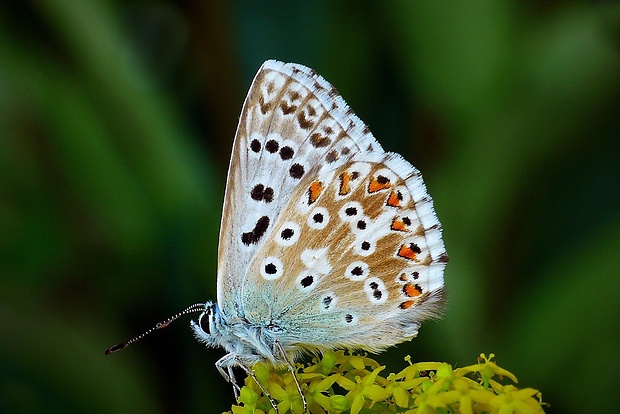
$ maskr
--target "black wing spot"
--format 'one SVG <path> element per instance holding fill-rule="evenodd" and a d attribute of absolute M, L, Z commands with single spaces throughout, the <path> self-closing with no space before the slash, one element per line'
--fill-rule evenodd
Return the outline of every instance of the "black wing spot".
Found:
<path fill-rule="evenodd" d="M 333 150 L 331 150 L 326 156 L 325 158 L 328 163 L 332 163 L 336 161 L 338 159 L 338 155 L 337 151 Z"/>
<path fill-rule="evenodd" d="M 290 167 L 289 172 L 290 176 L 295 179 L 300 179 L 303 175 L 305 173 L 305 169 L 304 168 L 301 164 L 295 163 Z"/>
<path fill-rule="evenodd" d="M 250 144 L 250 148 L 253 152 L 258 153 L 261 149 L 261 144 L 257 139 L 253 139 Z"/>
<path fill-rule="evenodd" d="M 352 216 L 357 215 L 358 211 L 357 212 L 357 208 L 353 207 L 349 207 L 345 209 L 345 212 L 347 216 Z"/>
<path fill-rule="evenodd" d="M 315 147 L 316 148 L 321 148 L 329 146 L 331 144 L 331 140 L 328 136 L 323 136 L 317 133 L 315 133 L 311 135 L 310 140 L 311 145 Z"/>
<path fill-rule="evenodd" d="M 360 276 L 364 273 L 362 267 L 360 266 L 356 266 L 351 270 L 351 274 L 355 276 Z"/>
<path fill-rule="evenodd" d="M 417 254 L 420 254 L 422 252 L 420 248 L 417 244 L 413 243 L 410 243 L 409 246 L 410 249 Z"/>
<path fill-rule="evenodd" d="M 268 216 L 261 216 L 257 221 L 253 230 L 249 232 L 243 233 L 241 237 L 242 243 L 246 245 L 255 244 L 260 240 L 265 233 L 269 225 L 270 220 Z"/>
<path fill-rule="evenodd" d="M 294 151 L 291 147 L 287 146 L 285 146 L 281 148 L 279 153 L 282 160 L 287 160 L 291 159 L 294 155 Z"/>
<path fill-rule="evenodd" d="M 287 240 L 291 239 L 292 238 L 294 234 L 294 230 L 289 228 L 285 228 L 287 229 L 282 230 L 281 235 L 282 239 Z"/>
<path fill-rule="evenodd" d="M 303 277 L 302 279 L 300 283 L 301 283 L 302 287 L 306 288 L 312 284 L 314 280 L 314 277 L 310 275 Z"/>
<path fill-rule="evenodd" d="M 272 140 L 267 141 L 266 145 L 265 143 L 265 148 L 266 148 L 268 152 L 273 153 L 277 152 L 279 148 L 279 143 L 275 140 L 272 139 Z"/>
<path fill-rule="evenodd" d="M 272 187 L 266 187 L 262 184 L 256 184 L 252 189 L 250 193 L 252 199 L 258 201 L 264 201 L 268 203 L 273 201 L 274 192 Z"/>

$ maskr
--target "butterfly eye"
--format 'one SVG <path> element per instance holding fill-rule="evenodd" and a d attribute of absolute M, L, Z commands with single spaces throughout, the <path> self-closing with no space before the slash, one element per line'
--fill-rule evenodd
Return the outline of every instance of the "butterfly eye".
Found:
<path fill-rule="evenodd" d="M 209 311 L 207 312 L 202 313 L 199 319 L 200 328 L 208 335 L 210 335 L 210 317 L 211 313 Z"/>

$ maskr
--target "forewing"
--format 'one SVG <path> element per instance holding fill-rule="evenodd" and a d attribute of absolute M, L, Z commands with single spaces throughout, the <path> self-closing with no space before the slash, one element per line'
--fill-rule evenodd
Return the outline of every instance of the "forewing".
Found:
<path fill-rule="evenodd" d="M 306 66 L 267 60 L 259 70 L 252 83 L 244 104 L 236 134 L 229 169 L 220 232 L 218 266 L 218 306 L 228 318 L 243 317 L 245 312 L 241 296 L 242 287 L 246 286 L 248 264 L 274 227 L 274 222 L 288 203 L 291 194 L 308 173 L 324 163 L 333 164 L 340 162 L 351 154 L 370 147 L 382 152 L 381 147 L 354 115 L 347 115 L 348 107 L 332 86 Z"/>

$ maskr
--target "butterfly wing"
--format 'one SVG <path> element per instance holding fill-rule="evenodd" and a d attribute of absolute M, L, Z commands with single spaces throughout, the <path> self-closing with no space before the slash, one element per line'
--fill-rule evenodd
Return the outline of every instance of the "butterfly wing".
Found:
<path fill-rule="evenodd" d="M 275 69 L 271 63 L 266 70 L 280 81 L 278 98 L 265 99 L 264 92 L 257 100 L 270 105 L 265 112 L 277 112 L 270 119 L 269 128 L 255 135 L 268 137 L 272 133 L 280 148 L 284 144 L 296 150 L 287 164 L 276 158 L 280 177 L 271 172 L 251 175 L 263 186 L 284 185 L 278 210 L 269 215 L 269 225 L 253 252 L 239 290 L 238 302 L 247 321 L 254 324 L 272 327 L 280 342 L 288 349 L 318 349 L 345 347 L 377 351 L 416 336 L 420 321 L 439 315 L 443 296 L 443 271 L 447 258 L 441 235 L 441 228 L 419 172 L 398 154 L 386 153 L 331 85 L 309 69 L 288 63 Z M 292 165 L 301 165 L 304 173 L 290 181 Z M 261 219 L 253 217 L 245 224 L 250 227 Z M 265 92 L 271 90 L 266 84 L 260 83 Z"/>
<path fill-rule="evenodd" d="M 345 132 L 347 127 L 359 127 L 359 122 L 352 126 L 343 125 L 327 112 L 336 110 L 336 118 L 343 115 L 338 111 L 348 109 L 333 87 L 307 67 L 270 60 L 263 64 L 255 77 L 245 100 L 235 138 L 229 169 L 219 239 L 218 276 L 218 304 L 220 309 L 229 319 L 246 315 L 241 298 L 242 287 L 246 285 L 247 271 L 250 260 L 262 245 L 293 191 L 307 173 L 323 162 L 324 158 L 336 156 L 339 147 L 346 147 L 353 151 L 359 151 L 358 145 L 374 145 L 381 148 L 367 132 L 358 131 L 355 143 Z"/>

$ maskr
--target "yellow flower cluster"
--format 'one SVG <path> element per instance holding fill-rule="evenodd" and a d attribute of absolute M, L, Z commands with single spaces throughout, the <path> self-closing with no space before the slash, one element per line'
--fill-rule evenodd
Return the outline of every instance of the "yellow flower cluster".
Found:
<path fill-rule="evenodd" d="M 410 357 L 404 358 L 409 365 L 397 374 L 392 373 L 384 377 L 379 374 L 386 368 L 367 356 L 349 355 L 342 351 L 325 353 L 320 360 L 315 359 L 307 366 L 299 366 L 298 378 L 307 401 L 309 413 L 328 414 L 404 413 L 408 414 L 443 413 L 496 413 L 500 414 L 519 413 L 543 413 L 541 395 L 538 390 L 530 388 L 520 389 L 511 384 L 503 385 L 494 378 L 501 380 L 507 378 L 517 384 L 515 376 L 492 361 L 495 355 L 486 356 L 481 353 L 477 364 L 455 369 L 446 362 L 427 362 L 411 363 Z M 270 370 L 266 365 L 259 363 L 254 368 L 255 375 L 277 402 L 279 414 L 303 412 L 302 402 L 293 378 L 288 370 Z M 239 396 L 239 404 L 232 407 L 232 414 L 262 414 L 275 412 L 266 396 L 262 395 L 259 386 L 249 376 Z"/>

